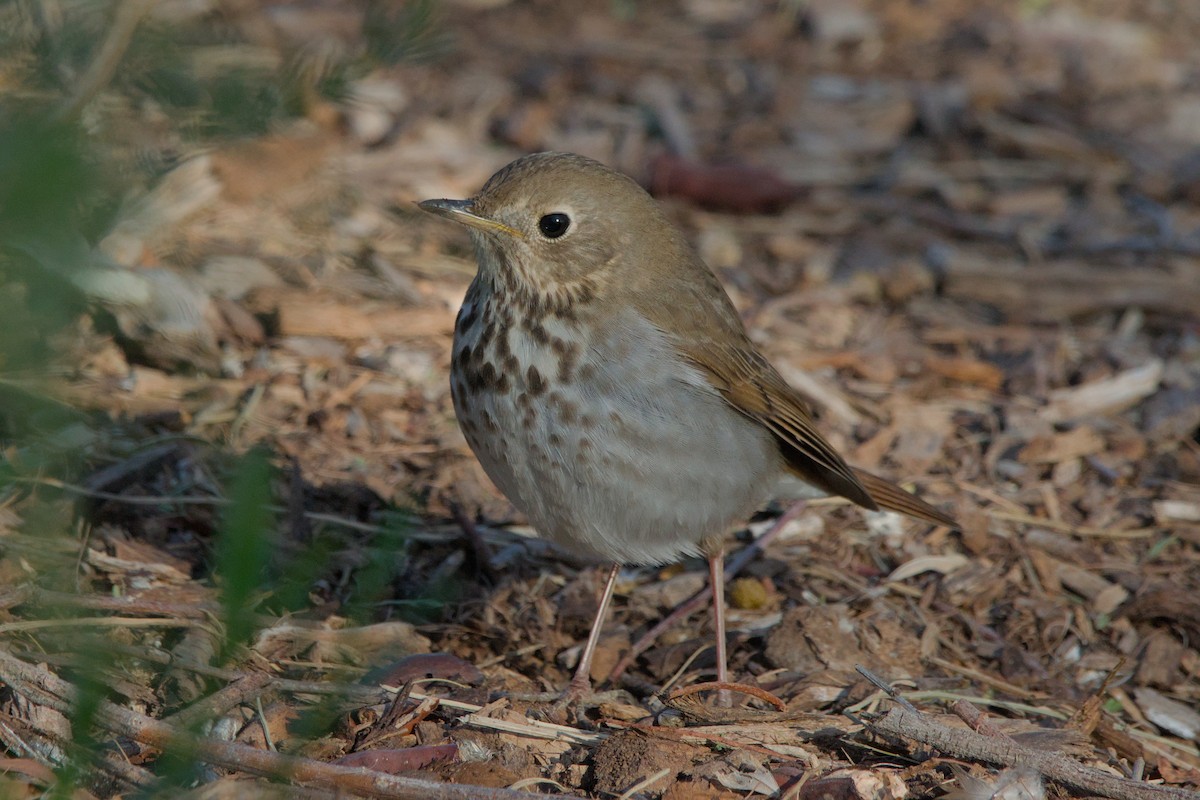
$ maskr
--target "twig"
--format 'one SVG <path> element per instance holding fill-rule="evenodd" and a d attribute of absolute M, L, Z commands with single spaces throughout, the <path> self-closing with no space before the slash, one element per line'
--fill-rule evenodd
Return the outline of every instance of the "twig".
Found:
<path fill-rule="evenodd" d="M 962 698 L 953 702 L 950 707 L 951 711 L 968 725 L 976 732 L 988 737 L 997 738 L 1011 739 L 1008 734 L 998 728 L 987 716 L 974 705 Z"/>
<path fill-rule="evenodd" d="M 656 73 L 650 73 L 650 76 L 642 80 L 634 90 L 634 97 L 640 103 L 647 105 L 654 114 L 665 139 L 671 151 L 675 154 L 689 160 L 695 160 L 697 156 L 696 139 L 688 120 L 688 116 L 684 111 L 679 92 L 673 83 Z"/>
<path fill-rule="evenodd" d="M 347 767 L 261 750 L 245 745 L 192 736 L 168 724 L 106 701 L 99 701 L 93 722 L 99 727 L 160 749 L 189 753 L 198 759 L 221 767 L 373 797 L 407 800 L 544 800 L 544 796 L 532 793 L 476 786 L 463 786 L 395 776 L 367 769 Z M 25 663 L 0 650 L 0 680 L 33 702 L 66 714 L 80 701 L 76 688 L 49 672 Z M 582 800 L 577 797 L 561 796 L 566 800 Z"/>
<path fill-rule="evenodd" d="M 789 739 L 789 747 L 796 735 L 796 729 L 775 721 L 764 724 L 753 723 L 736 725 L 720 723 L 680 728 L 611 719 L 606 719 L 605 724 L 609 727 L 626 730 L 634 730 L 658 738 L 692 744 L 716 745 L 733 749 L 742 749 L 770 757 L 778 757 L 783 753 L 777 747 L 783 743 L 769 741 L 770 737 L 782 735 Z M 834 727 L 823 722 L 818 727 L 825 729 Z M 805 714 L 803 718 L 808 719 L 817 715 Z"/>
<path fill-rule="evenodd" d="M 926 659 L 930 663 L 951 672 L 957 673 L 968 677 L 1018 698 L 1029 700 L 1042 699 L 1045 695 L 1028 690 L 965 665 L 956 664 L 940 657 L 933 656 Z"/>
<path fill-rule="evenodd" d="M 43 606 L 109 611 L 126 614 L 155 615 L 188 619 L 209 619 L 218 612 L 216 605 L 171 603 L 134 597 L 117 597 L 61 592 L 30 586 L 23 589 L 23 594 L 19 602 L 13 602 L 14 606 L 30 603 Z M 0 606 L 6 606 L 4 601 Z"/>
<path fill-rule="evenodd" d="M 254 698 L 257 717 L 260 724 L 267 749 L 273 752 L 277 752 L 277 748 L 273 740 L 269 722 L 265 716 L 261 701 L 261 697 L 257 696 Z"/>
<path fill-rule="evenodd" d="M 215 718 L 252 698 L 257 700 L 271 681 L 270 675 L 260 672 L 248 673 L 217 691 L 197 701 L 186 708 L 164 718 L 161 721 L 186 730 L 194 729 L 202 723 Z"/>
<path fill-rule="evenodd" d="M 1023 514 L 990 510 L 985 512 L 989 518 L 1035 526 L 1071 534 L 1081 537 L 1107 538 L 1117 540 L 1133 540 L 1151 538 L 1158 534 L 1161 529 L 1154 526 L 1130 529 L 1108 529 L 1073 525 L 1069 523 Z"/>
<path fill-rule="evenodd" d="M 27 620 L 0 624 L 0 634 L 20 631 L 77 626 L 138 628 L 147 627 L 174 628 L 194 627 L 200 624 L 196 619 L 108 617 L 78 617 L 66 619 Z"/>
<path fill-rule="evenodd" d="M 491 555 L 476 524 L 463 510 L 457 503 L 451 503 L 450 508 L 451 513 L 455 520 L 461 528 L 470 547 L 470 552 L 477 569 L 492 586 L 499 584 L 500 577 L 491 562 Z"/>
<path fill-rule="evenodd" d="M 980 215 L 971 215 L 927 203 L 922 204 L 886 198 L 868 198 L 860 202 L 864 210 L 895 216 L 904 216 L 963 236 L 1020 247 L 1021 243 L 1020 226 L 1010 223 L 996 223 Z M 1049 235 L 1036 244 L 1037 252 L 1044 257 L 1091 256 L 1122 253 L 1192 255 L 1200 255 L 1200 243 L 1194 235 L 1158 234 L 1136 234 L 1124 238 L 1089 242 L 1066 242 Z"/>
<path fill-rule="evenodd" d="M 47 766 L 61 766 L 67 757 L 68 742 L 63 742 L 62 715 L 39 711 L 18 720 L 6 714 L 0 714 L 0 740 L 11 753 Z M 109 774 L 131 787 L 148 787 L 154 785 L 155 777 L 149 770 L 131 763 L 126 755 L 118 749 L 107 749 L 96 753 L 91 763 L 100 770 Z"/>
<path fill-rule="evenodd" d="M 86 488 L 95 491 L 119 491 L 131 485 L 140 478 L 148 476 L 166 460 L 180 452 L 182 444 L 173 440 L 146 448 L 118 462 L 103 468 L 89 475 L 85 482 Z"/>
<path fill-rule="evenodd" d="M 500 731 L 526 737 L 569 742 L 575 744 L 598 744 L 608 737 L 606 733 L 590 732 L 568 726 L 533 720 L 527 720 L 523 722 L 486 717 L 476 713 L 482 710 L 483 706 L 438 697 L 441 707 L 466 711 L 466 715 L 457 720 L 461 723 L 483 728 Z M 410 696 L 415 699 L 422 700 L 434 697 L 413 690 Z"/>
<path fill-rule="evenodd" d="M 904 692 L 903 697 L 911 701 L 937 701 L 956 702 L 960 700 L 984 707 L 998 708 L 1021 714 L 1034 715 L 1057 720 L 1066 720 L 1068 715 L 1050 708 L 1013 701 L 1008 701 L 995 698 L 961 694 L 944 690 L 918 690 Z M 845 710 L 856 713 L 861 712 L 875 702 L 877 695 L 873 695 L 850 706 Z"/>
<path fill-rule="evenodd" d="M 1081 764 L 1058 753 L 1029 749 L 1009 740 L 985 736 L 967 729 L 954 729 L 941 725 L 926 715 L 895 707 L 882 719 L 869 723 L 871 728 L 885 734 L 913 740 L 955 757 L 1007 767 L 1023 766 L 1034 769 L 1046 777 L 1080 793 L 1124 800 L 1196 800 L 1196 794 L 1183 789 L 1154 785 L 1122 778 Z"/>
<path fill-rule="evenodd" d="M 1164 237 L 1158 234 L 1134 235 L 1121 239 L 1080 243 L 1047 241 L 1040 245 L 1041 252 L 1046 256 L 1059 257 L 1070 255 L 1083 256 L 1130 253 L 1137 254 L 1165 254 L 1195 256 L 1200 254 L 1200 242 L 1195 241 L 1193 237 L 1176 235 Z"/>
<path fill-rule="evenodd" d="M 58 108 L 55 113 L 56 118 L 63 120 L 75 117 L 90 100 L 110 82 L 131 41 L 137 25 L 153 5 L 153 0 L 117 0 L 112 22 L 105 37 L 83 75 L 77 80 L 75 91 Z"/>
<path fill-rule="evenodd" d="M 23 584 L 18 586 L 7 589 L 0 593 L 0 610 L 7 610 L 25 604 L 34 595 L 34 587 L 30 584 Z"/>
<path fill-rule="evenodd" d="M 376 687 L 325 681 L 305 681 L 273 677 L 268 688 L 272 690 L 297 694 L 322 695 L 339 695 L 345 697 L 347 701 L 367 705 L 385 702 L 387 698 L 386 692 Z M 109 643 L 109 652 L 143 661 L 189 671 L 208 678 L 226 681 L 237 681 L 245 677 L 245 673 L 235 669 L 202 664 L 179 658 L 163 650 Z M 70 659 L 51 654 L 16 651 L 15 655 L 33 660 L 42 659 L 52 662 L 71 663 Z"/>
<path fill-rule="evenodd" d="M 670 691 L 677 681 L 681 680 L 699 656 L 711 648 L 711 644 L 707 643 L 703 643 L 693 649 L 691 653 L 680 665 L 675 671 L 663 684 L 660 692 L 665 693 Z"/>
<path fill-rule="evenodd" d="M 890 698 L 904 708 L 916 713 L 918 713 L 916 708 L 892 686 L 886 681 L 863 665 L 855 664 L 855 670 L 867 680 L 885 693 Z"/>

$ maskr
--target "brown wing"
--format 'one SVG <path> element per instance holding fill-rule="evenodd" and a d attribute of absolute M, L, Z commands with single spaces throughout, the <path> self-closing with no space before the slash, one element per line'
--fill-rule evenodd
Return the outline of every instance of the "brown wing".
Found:
<path fill-rule="evenodd" d="M 905 513 L 930 522 L 957 527 L 955 522 L 937 509 L 882 478 L 850 467 L 816 429 L 807 405 L 758 351 L 749 339 L 739 316 L 716 278 L 699 259 L 681 262 L 688 279 L 669 287 L 683 302 L 673 305 L 644 302 L 647 296 L 662 296 L 662 290 L 636 293 L 631 298 L 643 314 L 662 329 L 674 332 L 680 353 L 709 378 L 710 382 L 734 409 L 764 426 L 775 436 L 787 465 L 800 479 L 830 494 L 842 496 L 867 509 L 876 510 L 880 507 Z"/>
<path fill-rule="evenodd" d="M 957 530 L 959 526 L 954 519 L 921 499 L 887 480 L 855 467 L 853 472 L 880 508 L 898 512 L 935 524 L 944 525 Z"/>
<path fill-rule="evenodd" d="M 740 352 L 720 360 L 691 357 L 692 361 L 706 371 L 721 394 L 734 408 L 764 425 L 776 436 L 788 466 L 801 479 L 830 493 L 840 495 L 868 509 L 881 508 L 906 514 L 919 519 L 957 529 L 955 520 L 926 502 L 887 480 L 861 469 L 849 467 L 816 430 L 806 405 L 760 354 Z"/>
<path fill-rule="evenodd" d="M 747 348 L 722 347 L 709 342 L 703 350 L 690 350 L 684 353 L 693 364 L 705 372 L 713 385 L 734 409 L 758 422 L 775 435 L 787 464 L 802 480 L 832 494 L 840 495 L 865 508 L 877 509 L 878 505 L 855 473 L 815 428 L 808 407 L 760 354 Z"/>

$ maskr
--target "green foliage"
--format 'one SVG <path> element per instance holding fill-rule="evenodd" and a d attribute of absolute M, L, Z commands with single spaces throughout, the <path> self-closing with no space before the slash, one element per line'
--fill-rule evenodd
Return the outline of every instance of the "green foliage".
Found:
<path fill-rule="evenodd" d="M 99 518 L 91 504 L 35 482 L 54 478 L 71 484 L 97 467 L 130 456 L 147 432 L 113 434 L 118 425 L 106 417 L 86 414 L 55 398 L 54 380 L 72 367 L 61 348 L 90 306 L 75 282 L 81 270 L 96 266 L 96 244 L 110 231 L 128 191 L 152 178 L 149 170 L 194 143 L 205 146 L 214 139 L 262 134 L 290 115 L 304 114 L 314 97 L 344 97 L 350 81 L 381 63 L 432 56 L 444 43 L 434 23 L 435 2 L 371 5 L 362 49 L 323 60 L 306 51 L 270 53 L 206 18 L 171 27 L 145 18 L 135 30 L 110 83 L 78 113 L 63 113 L 64 104 L 87 72 L 112 24 L 114 3 L 88 0 L 58 4 L 14 0 L 0 4 L 0 66 L 8 91 L 0 97 L 0 502 L 19 500 L 20 534 L 2 543 L 44 586 L 70 592 L 80 589 L 80 533 Z M 258 612 L 297 612 L 311 605 L 312 587 L 336 569 L 353 570 L 343 612 L 359 623 L 373 621 L 405 566 L 406 523 L 398 516 L 374 537 L 325 529 L 304 543 L 284 539 L 274 488 L 277 472 L 268 451 L 257 449 L 240 457 L 198 456 L 225 483 L 227 500 L 212 541 L 211 579 L 218 586 L 225 640 L 222 657 L 229 658 L 255 636 Z M 75 643 L 77 660 L 65 673 L 81 692 L 70 719 L 75 740 L 50 796 L 68 797 L 90 772 L 91 759 L 109 744 L 95 740 L 94 718 L 120 663 L 104 648 Z M 154 769 L 174 785 L 184 785 L 194 773 L 194 760 L 185 750 L 166 754 Z M 164 495 L 162 509 L 113 512 L 122 521 L 160 514 L 192 522 Z M 404 613 L 442 607 L 436 598 L 409 599 Z M 191 483 L 163 477 L 146 483 L 191 491 Z M 188 532 L 201 538 L 210 531 L 202 525 Z M 47 608 L 49 617 L 74 612 Z M 324 709 L 313 717 L 328 725 Z"/>
<path fill-rule="evenodd" d="M 104 199 L 108 188 L 94 159 L 88 155 L 86 139 L 75 124 L 50 121 L 29 108 L 0 108 L 0 284 L 5 290 L 0 293 L 0 371 L 7 372 L 44 366 L 52 356 L 51 337 L 75 320 L 84 307 L 82 296 L 68 280 L 88 254 L 85 235 L 102 223 L 109 209 Z"/>
<path fill-rule="evenodd" d="M 402 572 L 407 541 L 407 529 L 409 522 L 397 515 L 389 515 L 382 520 L 383 530 L 370 541 L 364 563 L 355 573 L 355 588 L 345 613 L 352 619 L 358 621 L 367 621 L 375 617 L 377 604 L 386 596 L 392 585 Z"/>
<path fill-rule="evenodd" d="M 263 134 L 269 131 L 273 123 L 303 109 L 287 107 L 289 73 L 268 59 L 260 58 L 229 34 L 211 27 L 181 28 L 150 23 L 143 24 L 133 39 L 115 83 L 121 93 L 140 102 L 152 104 L 163 110 L 187 139 L 198 141 Z"/>
<path fill-rule="evenodd" d="M 76 689 L 77 698 L 70 715 L 73 741 L 66 762 L 56 770 L 56 782 L 52 796 L 71 797 L 75 788 L 79 786 L 90 765 L 104 744 L 94 736 L 94 722 L 101 703 L 109 699 L 113 693 L 105 683 L 106 673 L 112 668 L 112 660 L 106 651 L 99 648 L 86 648 L 76 654 L 74 667 L 67 677 Z"/>
<path fill-rule="evenodd" d="M 372 0 L 368 6 L 363 28 L 367 44 L 367 53 L 372 59 L 385 64 L 392 64 L 404 61 L 427 61 L 442 55 L 449 48 L 449 41 L 438 24 L 438 3 L 434 0 L 414 0 L 408 3 L 398 4 L 384 0 Z"/>
<path fill-rule="evenodd" d="M 75 124 L 51 121 L 28 106 L 0 107 L 0 446 L 8 449 L 9 458 L 0 463 L 0 492 L 7 496 L 17 475 L 47 471 L 66 477 L 80 464 L 81 442 L 90 438 L 86 416 L 54 398 L 52 379 L 60 366 L 57 340 L 70 330 L 86 306 L 83 297 L 70 280 L 90 254 L 84 235 L 104 223 L 107 179 L 88 152 L 86 138 Z"/>
<path fill-rule="evenodd" d="M 433 58 L 445 52 L 450 43 L 440 27 L 437 0 L 417 0 L 399 4 L 382 0 L 371 0 L 364 10 L 361 35 L 353 45 L 340 42 L 333 35 L 322 41 L 323 30 L 311 31 L 313 42 L 289 41 L 287 35 L 276 35 L 272 46 L 249 40 L 242 30 L 269 31 L 274 23 L 267 11 L 250 5 L 240 11 L 251 20 L 238 24 L 222 24 L 207 15 L 182 22 L 167 23 L 150 14 L 137 25 L 107 90 L 128 102 L 112 106 L 118 115 L 150 106 L 166 113 L 175 131 L 192 141 L 263 134 L 282 118 L 305 113 L 314 98 L 343 99 L 350 81 L 381 65 Z M 0 6 L 0 66 L 21 91 L 13 94 L 48 110 L 77 87 L 81 75 L 85 75 L 112 23 L 114 4 L 99 2 L 77 2 L 55 7 L 59 15 L 47 14 L 42 5 L 28 0 L 12 0 Z M 114 135 L 127 130 L 128 117 L 114 120 Z"/>
<path fill-rule="evenodd" d="M 54 122 L 38 116 L 36 108 L 8 107 L 0 121 L 0 140 L 5 144 L 0 150 L 0 237 L 10 239 L 32 227 L 36 234 L 48 235 L 55 224 L 80 222 L 84 206 L 94 193 L 98 183 L 96 165 L 86 154 L 86 139 L 76 125 Z"/>
<path fill-rule="evenodd" d="M 230 504 L 226 510 L 214 551 L 215 571 L 220 578 L 220 592 L 226 641 L 225 653 L 248 640 L 254 629 L 253 614 L 277 535 L 273 523 L 273 514 L 269 506 L 272 469 L 265 450 L 253 449 L 244 456 L 233 477 L 229 491 Z"/>

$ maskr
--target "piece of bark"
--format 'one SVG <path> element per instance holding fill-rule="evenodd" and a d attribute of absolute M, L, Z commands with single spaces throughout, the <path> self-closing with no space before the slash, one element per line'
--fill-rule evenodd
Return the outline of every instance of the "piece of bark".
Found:
<path fill-rule="evenodd" d="M 1048 779 L 1066 786 L 1077 792 L 1122 800 L 1195 800 L 1195 793 L 1183 789 L 1154 785 L 1117 776 L 1079 763 L 1053 751 L 1031 749 L 1003 739 L 988 737 L 967 729 L 946 727 L 929 716 L 895 707 L 884 717 L 870 724 L 871 728 L 882 733 L 913 740 L 955 757 L 1007 767 L 1025 766 L 1036 770 Z"/>
<path fill-rule="evenodd" d="M 978 302 L 994 307 L 1012 322 L 1058 323 L 1065 319 L 1092 313 L 1133 307 L 1191 317 L 1200 306 L 1200 282 L 1191 277 L 1150 270 L 1144 267 L 1110 268 L 1071 264 L 1042 264 L 1035 268 L 971 262 L 953 258 L 946 266 L 942 286 L 943 295 L 954 300 Z"/>
<path fill-rule="evenodd" d="M 1039 414 L 1044 421 L 1059 423 L 1094 415 L 1113 414 L 1131 407 L 1157 390 L 1165 367 L 1161 360 L 1154 359 L 1143 365 L 1126 370 L 1110 378 L 1052 392 L 1048 403 Z"/>

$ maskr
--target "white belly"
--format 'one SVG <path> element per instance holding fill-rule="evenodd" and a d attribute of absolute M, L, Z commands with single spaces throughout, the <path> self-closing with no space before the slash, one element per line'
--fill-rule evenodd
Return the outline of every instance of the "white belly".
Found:
<path fill-rule="evenodd" d="M 570 381 L 557 383 L 561 352 L 512 325 L 507 332 L 508 348 L 524 369 L 511 371 L 506 389 L 467 394 L 461 374 L 453 375 L 455 408 L 469 442 L 489 476 L 542 534 L 579 554 L 625 563 L 661 563 L 699 552 L 698 543 L 744 518 L 769 497 L 780 471 L 780 456 L 770 435 L 727 406 L 694 368 L 677 359 L 663 334 L 631 312 L 598 334 L 571 359 Z M 456 335 L 455 351 L 477 345 L 481 326 Z M 564 322 L 552 320 L 545 324 L 551 338 L 565 332 Z M 539 392 L 538 375 L 547 380 Z M 528 366 L 537 369 L 530 382 Z"/>

